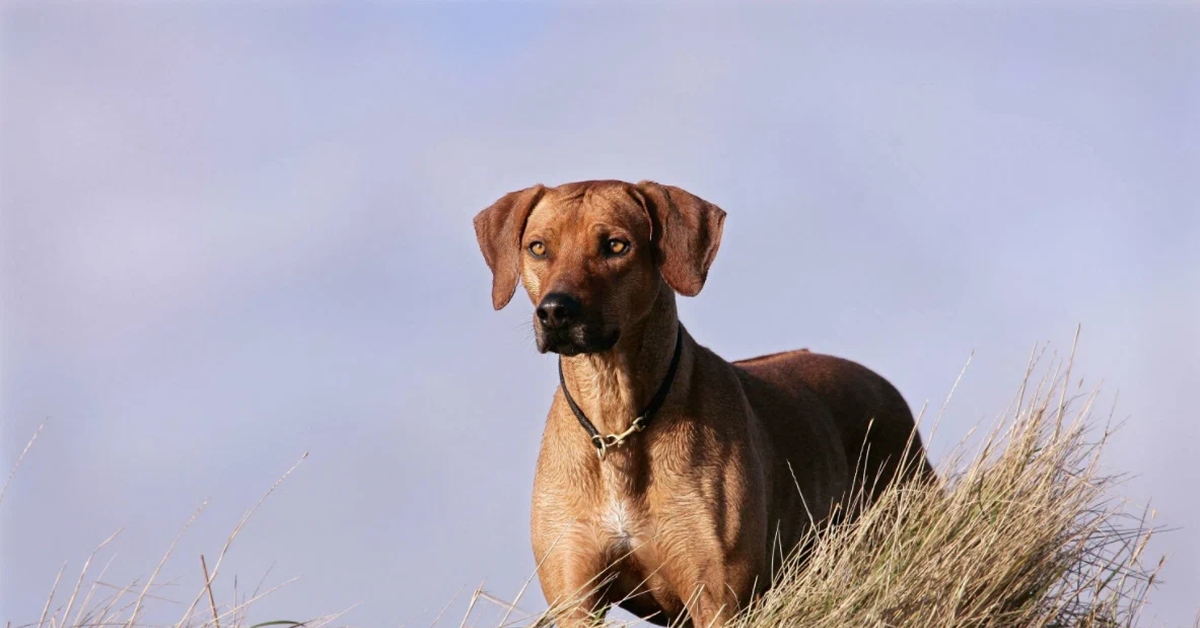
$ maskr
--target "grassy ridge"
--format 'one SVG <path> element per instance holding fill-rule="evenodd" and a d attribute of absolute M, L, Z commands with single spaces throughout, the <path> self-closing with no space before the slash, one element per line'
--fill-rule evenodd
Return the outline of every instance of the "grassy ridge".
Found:
<path fill-rule="evenodd" d="M 1099 475 L 1097 463 L 1109 430 L 1097 433 L 1091 419 L 1095 394 L 1070 395 L 1067 371 L 1055 371 L 1034 382 L 1028 375 L 1008 413 L 973 456 L 962 445 L 940 469 L 945 485 L 939 489 L 894 489 L 854 524 L 826 531 L 804 570 L 790 567 L 780 584 L 738 622 L 738 628 L 789 626 L 1060 627 L 1134 626 L 1161 562 L 1144 561 L 1144 550 L 1153 533 L 1143 512 L 1136 517 L 1114 496 L 1115 478 Z"/>

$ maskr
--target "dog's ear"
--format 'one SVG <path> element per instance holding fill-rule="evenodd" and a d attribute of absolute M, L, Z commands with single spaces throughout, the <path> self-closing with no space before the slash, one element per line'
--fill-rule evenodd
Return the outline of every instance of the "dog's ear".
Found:
<path fill-rule="evenodd" d="M 661 274 L 670 287 L 683 296 L 694 296 L 701 291 L 720 244 L 726 213 L 718 207 L 678 187 L 664 185 L 651 181 L 641 181 L 635 188 L 651 220 L 653 240 Z"/>
<path fill-rule="evenodd" d="M 520 267 L 520 242 L 528 216 L 545 191 L 545 187 L 539 184 L 526 189 L 508 193 L 487 208 L 478 213 L 473 220 L 479 246 L 484 258 L 493 275 L 492 299 L 495 310 L 502 309 L 511 299 L 515 292 L 519 279 Z"/>

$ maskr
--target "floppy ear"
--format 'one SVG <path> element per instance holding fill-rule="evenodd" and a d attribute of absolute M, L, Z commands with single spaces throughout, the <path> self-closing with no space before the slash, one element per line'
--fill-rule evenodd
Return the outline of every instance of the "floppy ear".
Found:
<path fill-rule="evenodd" d="M 492 300 L 495 310 L 503 308 L 512 298 L 519 280 L 520 264 L 520 241 L 529 214 L 545 191 L 545 187 L 539 184 L 533 187 L 509 193 L 476 215 L 473 221 L 479 246 L 486 262 L 493 274 Z"/>
<path fill-rule="evenodd" d="M 661 274 L 671 288 L 685 296 L 694 296 L 700 292 L 720 244 L 726 213 L 718 207 L 678 187 L 662 185 L 651 181 L 642 181 L 635 188 L 642 196 L 643 203 L 651 219 L 654 243 Z"/>

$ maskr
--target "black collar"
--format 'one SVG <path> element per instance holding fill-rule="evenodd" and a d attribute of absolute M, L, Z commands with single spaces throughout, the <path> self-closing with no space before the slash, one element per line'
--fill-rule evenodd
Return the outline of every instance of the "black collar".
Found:
<path fill-rule="evenodd" d="M 683 328 L 681 323 L 677 323 L 677 332 L 674 352 L 667 372 L 662 383 L 646 407 L 634 420 L 629 428 L 621 434 L 601 435 L 572 397 L 567 387 L 563 373 L 561 356 L 558 363 L 560 384 L 567 403 L 580 424 L 589 435 L 602 461 L 608 448 L 621 446 L 627 437 L 633 433 L 642 431 L 661 407 L 669 393 L 678 368 L 682 350 Z"/>

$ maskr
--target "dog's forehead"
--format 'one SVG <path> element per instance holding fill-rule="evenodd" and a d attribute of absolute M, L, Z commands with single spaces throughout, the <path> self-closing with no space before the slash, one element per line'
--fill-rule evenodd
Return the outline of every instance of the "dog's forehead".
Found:
<path fill-rule="evenodd" d="M 545 195 L 532 211 L 527 222 L 527 229 L 552 229 L 556 231 L 569 228 L 576 229 L 601 224 L 620 227 L 637 232 L 649 226 L 644 210 L 625 183 L 617 181 L 588 181 L 566 184 L 548 189 Z"/>

